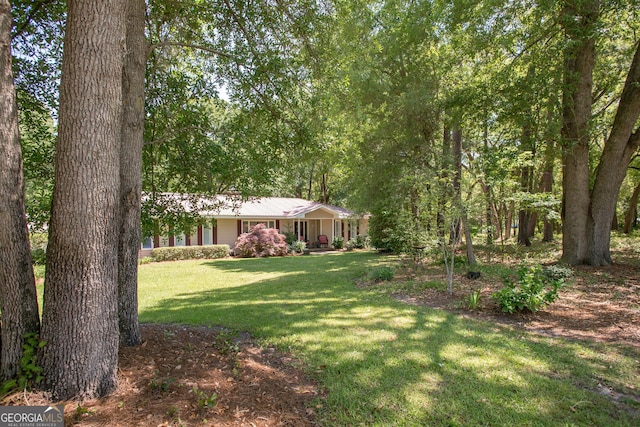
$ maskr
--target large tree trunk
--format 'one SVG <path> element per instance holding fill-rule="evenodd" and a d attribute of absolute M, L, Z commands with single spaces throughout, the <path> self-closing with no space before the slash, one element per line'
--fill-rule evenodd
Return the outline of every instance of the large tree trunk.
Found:
<path fill-rule="evenodd" d="M 640 42 L 636 50 L 625 84 L 610 134 L 604 147 L 600 161 L 598 165 L 592 195 L 587 233 L 589 245 L 588 263 L 592 265 L 607 265 L 612 262 L 610 252 L 610 235 L 619 191 L 626 174 L 630 160 L 640 144 L 640 128 L 633 133 L 634 127 L 640 116 Z"/>
<path fill-rule="evenodd" d="M 597 169 L 592 191 L 589 194 L 588 167 L 588 122 L 591 111 L 591 83 L 595 52 L 595 36 L 599 11 L 599 0 L 578 3 L 580 9 L 576 10 L 570 4 L 565 5 L 563 20 L 569 40 L 565 68 L 565 113 L 563 119 L 563 132 L 565 148 L 565 168 L 563 182 L 564 201 L 563 260 L 571 264 L 585 263 L 597 266 L 611 264 L 610 243 L 611 226 L 620 187 L 624 179 L 630 159 L 640 143 L 640 130 L 634 128 L 640 114 L 640 43 L 637 47 L 630 67 L 611 130 L 604 147 Z"/>
<path fill-rule="evenodd" d="M 0 177 L 0 282 L 1 342 L 0 374 L 3 381 L 16 376 L 22 355 L 24 338 L 27 333 L 38 333 L 40 326 L 35 281 L 33 271 L 24 201 L 25 201 L 21 151 L 18 121 L 18 113 L 11 61 L 11 7 L 8 0 L 0 0 Z"/>
<path fill-rule="evenodd" d="M 117 305 L 118 283 L 119 177 L 122 93 L 122 77 L 125 25 L 123 0 L 88 1 L 69 0 L 60 92 L 59 130 L 55 161 L 55 181 L 47 258 L 43 315 L 42 338 L 47 342 L 41 354 L 45 388 L 51 391 L 54 400 L 102 396 L 112 391 L 116 385 L 118 342 L 118 326 Z"/>
<path fill-rule="evenodd" d="M 145 36 L 145 0 L 128 0 L 127 10 L 126 51 L 122 78 L 123 106 L 120 160 L 120 229 L 118 253 L 118 308 L 120 339 L 121 343 L 128 346 L 134 346 L 141 343 L 138 315 L 137 284 L 138 276 L 138 252 L 140 248 L 141 236 L 142 153 L 144 141 L 144 130 L 145 78 L 147 51 Z"/>
<path fill-rule="evenodd" d="M 599 12 L 599 0 L 581 1 L 581 10 L 575 10 L 573 2 L 566 2 L 561 16 L 567 39 L 564 62 L 563 117 L 562 135 L 563 157 L 563 261 L 572 265 L 582 263 L 587 259 L 588 247 L 585 237 L 590 204 L 589 183 L 589 121 L 591 117 L 592 97 L 592 74 L 595 61 L 595 27 Z"/>

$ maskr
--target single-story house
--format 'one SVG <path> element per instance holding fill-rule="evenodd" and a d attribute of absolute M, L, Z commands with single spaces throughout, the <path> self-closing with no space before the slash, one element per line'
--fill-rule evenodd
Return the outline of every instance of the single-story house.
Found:
<path fill-rule="evenodd" d="M 251 227 L 261 223 L 270 228 L 278 229 L 280 233 L 294 233 L 302 240 L 310 244 L 317 242 L 319 235 L 326 235 L 330 245 L 335 237 L 341 237 L 346 241 L 359 235 L 366 235 L 368 231 L 368 215 L 356 215 L 352 210 L 297 198 L 270 197 L 254 198 L 244 201 L 233 200 L 221 194 L 201 205 L 199 212 L 202 217 L 211 219 L 193 230 L 190 235 L 180 234 L 165 236 L 152 236 L 145 239 L 142 244 L 141 257 L 149 254 L 151 249 L 158 247 L 227 244 L 232 248 L 240 235 L 249 231 Z"/>

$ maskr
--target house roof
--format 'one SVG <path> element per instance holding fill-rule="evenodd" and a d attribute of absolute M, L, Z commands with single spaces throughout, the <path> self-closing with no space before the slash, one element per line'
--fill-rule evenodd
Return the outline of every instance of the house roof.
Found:
<path fill-rule="evenodd" d="M 189 212 L 197 212 L 203 216 L 217 218 L 278 219 L 295 218 L 304 218 L 309 214 L 320 210 L 326 212 L 336 219 L 346 219 L 359 216 L 349 209 L 298 198 L 270 197 L 254 197 L 242 201 L 239 196 L 231 195 L 199 196 L 195 195 L 171 193 L 158 193 L 154 196 L 158 204 L 164 205 L 164 209 Z M 143 201 L 150 201 L 151 194 L 143 194 Z"/>
<path fill-rule="evenodd" d="M 241 202 L 229 200 L 229 203 L 224 203 L 225 196 L 217 196 L 217 201 L 216 205 L 221 206 L 219 209 L 207 212 L 201 212 L 205 215 L 221 218 L 303 218 L 310 213 L 319 210 L 323 210 L 330 213 L 336 218 L 348 218 L 354 216 L 354 212 L 348 209 L 297 198 L 272 197 L 254 198 Z"/>

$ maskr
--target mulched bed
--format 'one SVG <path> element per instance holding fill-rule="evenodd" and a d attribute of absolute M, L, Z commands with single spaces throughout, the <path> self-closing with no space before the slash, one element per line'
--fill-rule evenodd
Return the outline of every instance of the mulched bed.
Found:
<path fill-rule="evenodd" d="M 561 289 L 559 299 L 541 311 L 534 313 L 524 313 L 506 314 L 501 312 L 491 298 L 491 294 L 503 286 L 502 282 L 497 280 L 490 281 L 483 277 L 478 280 L 471 280 L 463 276 L 456 277 L 454 290 L 452 294 L 442 290 L 428 289 L 418 295 L 394 294 L 395 298 L 410 304 L 428 306 L 523 329 L 546 335 L 601 342 L 618 343 L 640 348 L 640 266 L 628 264 L 615 264 L 608 267 L 593 267 L 585 266 L 575 267 L 576 275 L 568 280 L 569 285 Z M 482 293 L 479 306 L 473 310 L 463 308 L 465 298 L 472 292 L 478 290 Z M 445 277 L 441 275 L 427 276 L 419 278 L 426 281 L 433 280 L 446 281 Z"/>
<path fill-rule="evenodd" d="M 319 387 L 306 376 L 294 359 L 271 348 L 262 348 L 253 344 L 248 334 L 232 336 L 222 328 L 189 327 L 176 325 L 143 324 L 141 330 L 144 342 L 141 346 L 122 348 L 119 355 L 119 385 L 115 392 L 103 399 L 78 402 L 66 402 L 65 407 L 65 425 L 104 426 L 314 426 L 315 422 L 314 400 L 320 396 Z M 16 394 L 2 404 L 31 405 L 49 405 L 48 401 L 38 393 Z"/>

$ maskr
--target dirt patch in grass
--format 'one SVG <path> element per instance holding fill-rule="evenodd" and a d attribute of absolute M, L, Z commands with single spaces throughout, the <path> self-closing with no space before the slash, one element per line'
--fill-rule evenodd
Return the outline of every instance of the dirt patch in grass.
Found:
<path fill-rule="evenodd" d="M 640 266 L 628 264 L 615 264 L 608 267 L 596 267 L 582 266 L 575 268 L 576 275 L 568 280 L 568 286 L 561 289 L 559 299 L 541 311 L 534 313 L 522 313 L 510 314 L 502 313 L 490 296 L 504 285 L 500 279 L 482 277 L 476 280 L 471 280 L 462 275 L 456 276 L 452 295 L 440 288 L 407 293 L 399 292 L 394 294 L 395 298 L 410 304 L 423 305 L 446 310 L 464 315 L 504 324 L 547 335 L 603 342 L 618 343 L 640 348 Z M 432 273 L 411 279 L 446 283 L 446 277 L 435 269 Z M 471 293 L 480 290 L 481 297 L 478 306 L 472 310 L 465 307 L 465 301 Z"/>
<path fill-rule="evenodd" d="M 65 425 L 98 426 L 315 426 L 315 412 L 313 402 L 319 395 L 318 386 L 305 375 L 294 359 L 271 348 L 262 348 L 253 344 L 248 334 L 233 336 L 222 328 L 189 327 L 172 325 L 147 325 L 140 325 L 144 343 L 139 347 L 121 348 L 119 356 L 119 385 L 116 391 L 106 398 L 97 400 L 66 402 L 65 407 Z M 5 398 L 4 405 L 46 405 L 50 404 L 43 396 L 36 393 L 19 394 Z"/>

